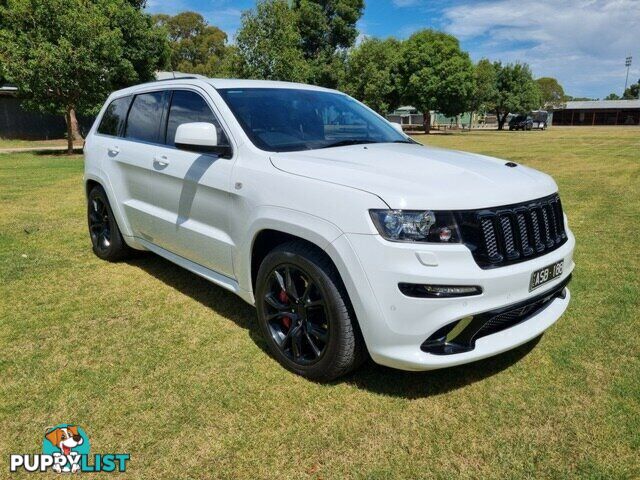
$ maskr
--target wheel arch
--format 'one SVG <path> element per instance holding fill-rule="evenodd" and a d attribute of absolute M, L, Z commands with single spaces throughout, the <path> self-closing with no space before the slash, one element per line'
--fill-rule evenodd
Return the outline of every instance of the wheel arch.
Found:
<path fill-rule="evenodd" d="M 85 174 L 84 182 L 85 194 L 86 198 L 88 198 L 89 193 L 94 187 L 99 186 L 104 190 L 121 232 L 128 244 L 134 248 L 141 249 L 136 243 L 132 241 L 132 232 L 129 223 L 122 210 L 120 205 L 115 197 L 115 194 L 110 187 L 110 183 L 105 179 L 92 174 Z"/>
<path fill-rule="evenodd" d="M 311 239 L 305 235 L 301 236 L 300 232 L 294 233 L 281 229 L 266 228 L 259 231 L 254 235 L 251 246 L 251 267 L 250 279 L 251 291 L 255 293 L 257 275 L 260 266 L 265 257 L 272 251 L 280 245 L 294 241 L 298 241 L 306 244 L 312 247 L 328 259 L 336 270 L 340 274 L 336 264 L 324 247 L 327 242 L 317 242 L 317 239 Z"/>
<path fill-rule="evenodd" d="M 251 282 L 250 293 L 256 303 L 257 301 L 255 296 L 257 275 L 261 264 L 268 254 L 280 245 L 295 241 L 303 243 L 311 247 L 328 261 L 337 274 L 338 289 L 343 293 L 347 307 L 351 313 L 356 333 L 364 343 L 364 348 L 368 350 L 366 337 L 363 332 L 360 319 L 364 312 L 360 305 L 361 299 L 353 296 L 357 294 L 353 287 L 353 279 L 349 277 L 349 272 L 345 267 L 345 262 L 333 256 L 338 254 L 338 250 L 332 248 L 332 242 L 328 241 L 323 245 L 308 238 L 285 231 L 271 228 L 266 228 L 257 232 L 253 238 L 251 250 Z"/>
<path fill-rule="evenodd" d="M 308 242 L 326 253 L 326 247 L 343 233 L 336 225 L 313 215 L 288 208 L 271 206 L 261 206 L 252 210 L 252 217 L 246 225 L 243 234 L 239 234 L 243 239 L 235 249 L 233 257 L 234 273 L 240 287 L 252 297 L 254 292 L 256 273 L 262 260 L 272 249 L 281 244 L 293 240 L 300 240 Z M 333 264 L 337 263 L 332 259 Z"/>
<path fill-rule="evenodd" d="M 85 181 L 85 194 L 88 198 L 88 196 L 92 189 L 98 186 L 102 187 L 104 190 L 104 185 L 102 185 L 102 183 L 97 180 L 93 178 L 87 178 Z"/>

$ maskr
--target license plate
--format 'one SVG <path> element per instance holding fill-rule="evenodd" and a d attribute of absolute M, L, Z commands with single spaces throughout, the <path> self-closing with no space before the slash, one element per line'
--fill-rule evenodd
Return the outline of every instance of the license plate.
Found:
<path fill-rule="evenodd" d="M 529 292 L 540 287 L 558 277 L 562 275 L 563 269 L 563 265 L 564 261 L 562 260 L 551 265 L 547 266 L 532 273 L 530 283 Z"/>

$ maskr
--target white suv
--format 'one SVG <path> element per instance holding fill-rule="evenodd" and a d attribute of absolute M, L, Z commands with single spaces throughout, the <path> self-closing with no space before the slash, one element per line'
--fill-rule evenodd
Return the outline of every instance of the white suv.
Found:
<path fill-rule="evenodd" d="M 90 234 L 95 254 L 106 260 L 119 260 L 134 250 L 149 250 L 233 292 L 257 308 L 258 323 L 271 352 L 287 369 L 316 380 L 330 380 L 357 367 L 368 355 L 379 364 L 407 370 L 426 370 L 467 363 L 511 349 L 538 336 L 561 316 L 569 302 L 568 284 L 573 267 L 574 238 L 568 228 L 554 181 L 547 175 L 524 166 L 480 155 L 422 146 L 361 103 L 337 91 L 291 83 L 189 77 L 140 85 L 111 94 L 85 141 L 85 176 Z"/>

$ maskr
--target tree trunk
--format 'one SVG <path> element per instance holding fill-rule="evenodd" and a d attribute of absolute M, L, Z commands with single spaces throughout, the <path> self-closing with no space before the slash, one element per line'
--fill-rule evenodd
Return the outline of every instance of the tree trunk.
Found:
<path fill-rule="evenodd" d="M 472 112 L 469 112 L 469 122 L 468 127 L 469 131 L 471 131 L 473 124 L 474 115 L 474 111 L 470 111 Z"/>
<path fill-rule="evenodd" d="M 428 111 L 425 113 L 423 113 L 423 121 L 424 133 L 429 135 L 431 126 L 430 121 L 430 112 Z"/>
<path fill-rule="evenodd" d="M 72 106 L 68 106 L 65 115 L 65 120 L 67 127 L 67 153 L 72 155 L 74 148 L 74 141 L 81 142 L 83 139 L 80 133 L 77 119 L 74 107 Z"/>
<path fill-rule="evenodd" d="M 501 116 L 499 112 L 495 112 L 497 113 L 498 125 L 498 130 L 503 130 L 504 124 L 508 115 L 508 112 Z"/>

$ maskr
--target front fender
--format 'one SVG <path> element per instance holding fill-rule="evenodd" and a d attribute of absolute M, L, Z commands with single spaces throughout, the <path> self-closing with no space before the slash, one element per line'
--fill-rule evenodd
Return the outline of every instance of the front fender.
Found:
<path fill-rule="evenodd" d="M 275 230 L 295 236 L 310 242 L 326 251 L 328 245 L 344 233 L 337 226 L 326 220 L 316 216 L 289 208 L 273 206 L 262 206 L 252 210 L 252 219 L 249 223 L 247 230 L 243 236 L 244 242 L 236 249 L 233 260 L 235 276 L 241 288 L 249 292 L 253 292 L 251 274 L 251 261 L 254 242 L 259 233 L 264 230 Z"/>

